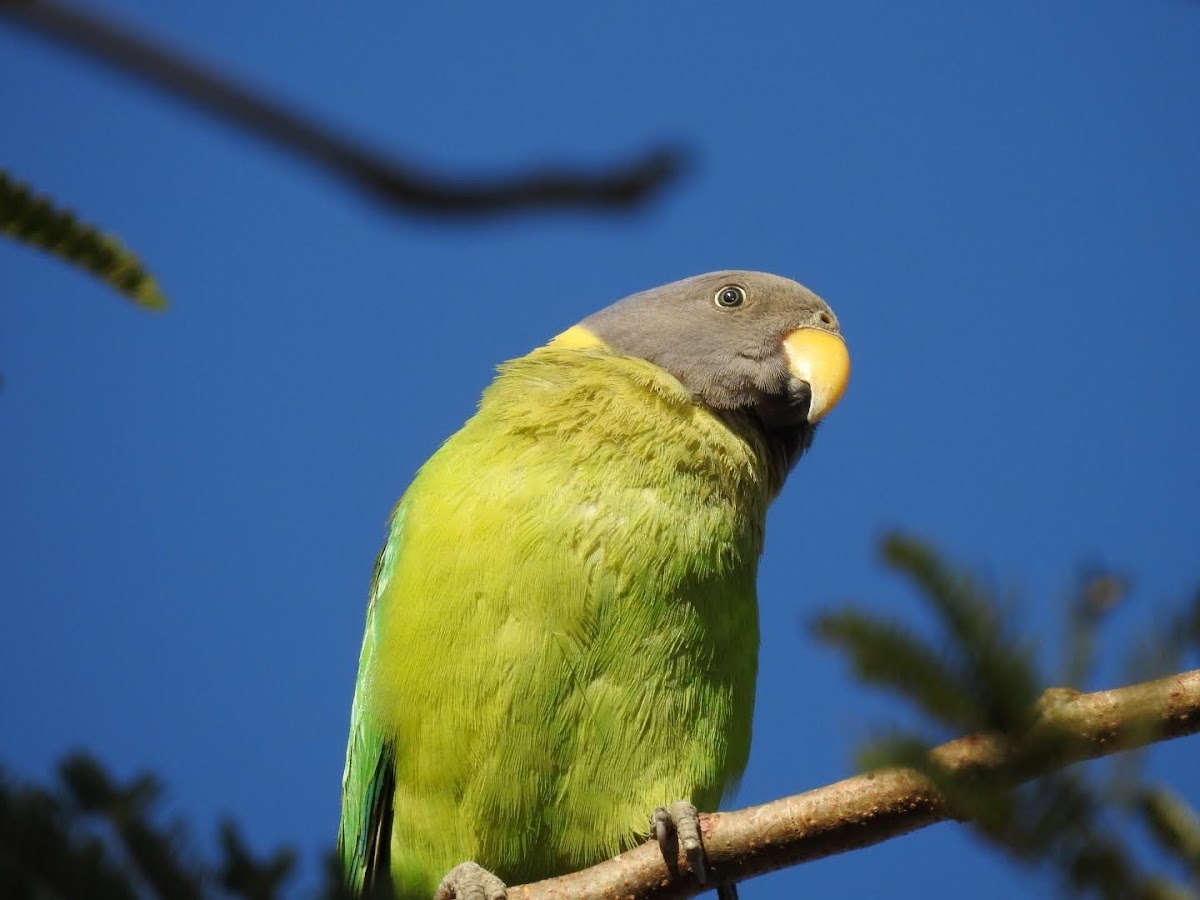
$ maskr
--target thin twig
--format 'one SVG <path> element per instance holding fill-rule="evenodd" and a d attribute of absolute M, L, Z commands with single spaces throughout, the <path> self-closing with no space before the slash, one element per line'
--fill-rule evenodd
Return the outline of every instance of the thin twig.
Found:
<path fill-rule="evenodd" d="M 678 175 L 685 159 L 679 150 L 662 148 L 646 152 L 627 164 L 600 171 L 539 170 L 510 179 L 446 179 L 383 156 L 332 132 L 299 113 L 270 101 L 201 64 L 94 13 L 49 0 L 0 0 L 0 18 L 40 36 L 68 47 L 254 133 L 337 174 L 376 199 L 398 210 L 442 216 L 475 217 L 535 209 L 584 207 L 625 208 L 646 200 Z"/>

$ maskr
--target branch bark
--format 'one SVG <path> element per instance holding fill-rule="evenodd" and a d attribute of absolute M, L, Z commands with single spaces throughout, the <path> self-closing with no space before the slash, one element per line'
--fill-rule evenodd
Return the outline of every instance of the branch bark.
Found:
<path fill-rule="evenodd" d="M 885 769 L 862 774 L 822 788 L 746 809 L 702 816 L 703 837 L 709 865 L 710 884 L 701 886 L 690 877 L 683 855 L 668 864 L 652 841 L 582 872 L 508 889 L 509 900 L 615 900 L 661 900 L 693 897 L 720 882 L 738 881 L 795 864 L 871 845 L 956 816 L 928 780 L 908 769 Z M 1200 732 L 1200 669 L 1150 682 L 1088 694 L 1066 689 L 1049 689 L 1040 700 L 1039 720 L 1030 736 L 1035 742 L 1041 733 L 1067 742 L 1052 765 L 1030 769 L 1019 749 L 992 735 L 971 735 L 939 746 L 930 751 L 935 760 L 955 772 L 998 773 L 1025 781 L 1073 763 Z"/>
<path fill-rule="evenodd" d="M 69 48 L 184 101 L 325 168 L 390 207 L 412 213 L 463 218 L 551 208 L 629 208 L 647 200 L 680 174 L 685 158 L 679 149 L 662 148 L 646 151 L 629 163 L 598 171 L 538 169 L 513 178 L 445 178 L 385 156 L 341 136 L 297 112 L 264 97 L 209 68 L 94 13 L 52 0 L 0 0 L 0 18 Z"/>

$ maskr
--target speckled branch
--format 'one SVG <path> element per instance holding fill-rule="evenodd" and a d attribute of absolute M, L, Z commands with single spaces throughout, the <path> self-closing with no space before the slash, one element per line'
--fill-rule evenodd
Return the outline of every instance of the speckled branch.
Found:
<path fill-rule="evenodd" d="M 907 768 L 873 771 L 821 788 L 751 808 L 701 816 L 711 878 L 720 881 L 738 881 L 798 863 L 874 844 L 955 816 L 929 781 Z M 1057 742 L 1053 765 L 1031 768 L 1017 749 L 992 736 L 976 735 L 953 740 L 930 751 L 937 762 L 955 772 L 1009 772 L 1024 781 L 1080 760 L 1096 758 L 1200 731 L 1200 669 L 1155 681 L 1087 694 L 1065 689 L 1051 689 L 1042 696 L 1039 722 L 1030 737 L 1053 734 Z M 713 887 L 697 885 L 687 872 L 682 856 L 669 868 L 655 844 L 651 842 L 582 872 L 508 889 L 509 900 L 585 900 L 593 898 L 640 900 L 693 897 Z"/>

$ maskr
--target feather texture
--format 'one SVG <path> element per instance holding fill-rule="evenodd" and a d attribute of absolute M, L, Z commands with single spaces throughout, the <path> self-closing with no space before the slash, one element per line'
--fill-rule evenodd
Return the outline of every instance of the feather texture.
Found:
<path fill-rule="evenodd" d="M 429 898 L 446 870 L 472 859 L 512 883 L 547 877 L 597 862 L 638 841 L 654 808 L 683 798 L 711 810 L 742 774 L 749 750 L 758 638 L 755 579 L 768 503 L 780 485 L 763 435 L 698 405 L 678 381 L 653 364 L 594 348 L 547 347 L 503 365 L 473 418 L 425 463 L 397 507 L 372 587 L 343 786 L 342 854 L 353 883 L 368 886 L 386 857 L 399 896 Z M 379 854 L 378 839 L 389 831 L 388 854 Z"/>

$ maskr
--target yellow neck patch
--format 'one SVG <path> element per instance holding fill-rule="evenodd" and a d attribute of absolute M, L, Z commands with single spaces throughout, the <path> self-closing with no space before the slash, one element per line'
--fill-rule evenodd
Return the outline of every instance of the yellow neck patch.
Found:
<path fill-rule="evenodd" d="M 554 337 L 546 346 L 557 349 L 586 349 L 590 348 L 603 349 L 608 349 L 606 344 L 587 329 L 580 325 L 575 325 Z"/>

